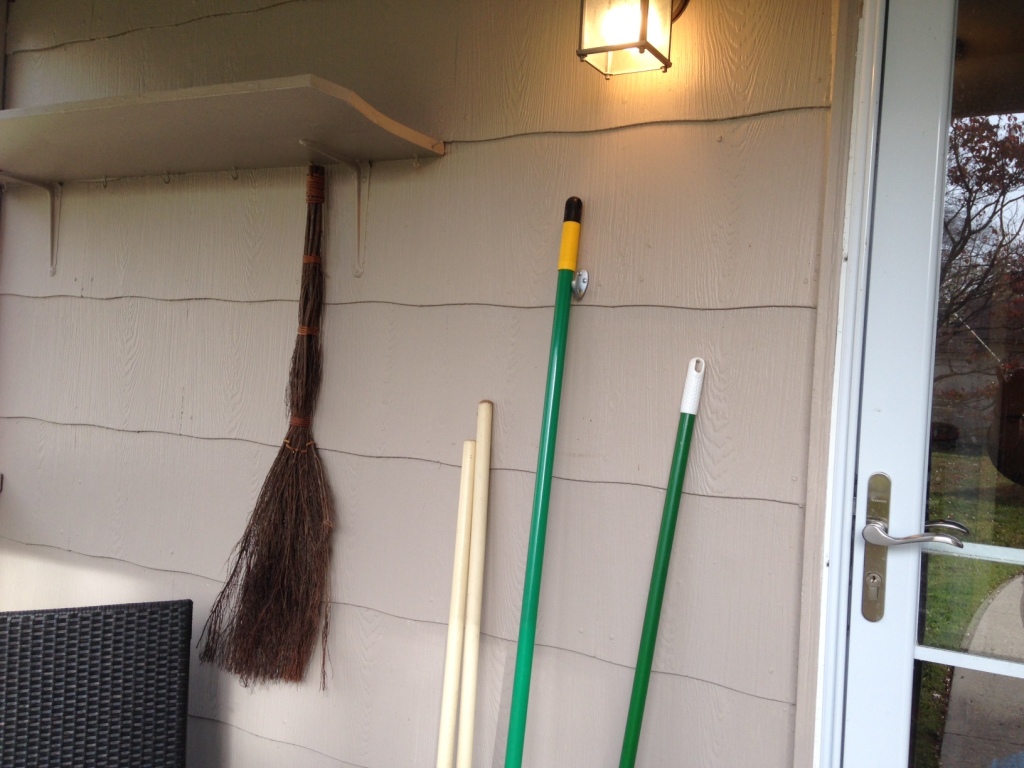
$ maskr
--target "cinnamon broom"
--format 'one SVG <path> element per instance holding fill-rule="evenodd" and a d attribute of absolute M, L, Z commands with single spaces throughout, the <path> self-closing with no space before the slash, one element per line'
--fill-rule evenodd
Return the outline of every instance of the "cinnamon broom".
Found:
<path fill-rule="evenodd" d="M 311 425 L 321 380 L 321 348 L 319 335 L 324 299 L 324 278 L 321 261 L 325 175 L 323 167 L 310 165 L 307 176 L 307 217 L 299 305 L 299 327 L 290 369 L 287 398 L 291 413 L 286 437 L 262 487 L 247 526 L 234 551 L 235 559 L 227 582 L 214 603 L 202 635 L 206 640 L 199 657 L 239 676 L 243 685 L 276 681 L 301 682 L 318 638 L 321 646 L 321 687 L 325 687 L 330 595 L 329 571 L 333 514 L 331 493 L 312 435 Z"/>

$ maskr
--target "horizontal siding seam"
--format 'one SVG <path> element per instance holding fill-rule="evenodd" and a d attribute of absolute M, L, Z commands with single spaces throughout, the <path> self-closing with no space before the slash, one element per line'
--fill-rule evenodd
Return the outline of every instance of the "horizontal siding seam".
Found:
<path fill-rule="evenodd" d="M 138 27 L 110 34 L 93 37 L 68 40 L 52 45 L 33 48 L 24 48 L 7 52 L 8 57 L 20 54 L 42 53 L 64 49 L 75 45 L 106 41 L 123 37 L 136 33 L 156 30 L 177 28 L 211 19 L 256 14 L 283 6 L 306 2 L 309 0 L 278 0 L 259 8 L 242 11 L 229 11 L 207 14 L 171 24 L 151 25 Z"/>
<path fill-rule="evenodd" d="M 223 584 L 221 580 L 196 573 L 147 565 L 133 561 L 107 555 L 94 554 L 75 550 L 67 547 L 21 540 L 0 533 L 0 542 L 7 542 L 26 547 L 58 551 L 89 559 L 120 563 L 151 572 L 168 574 L 174 576 L 185 576 L 199 579 L 216 584 Z"/>
<path fill-rule="evenodd" d="M 753 112 L 703 118 L 683 118 L 655 120 L 588 129 L 549 130 L 527 131 L 477 139 L 445 139 L 446 146 L 471 145 L 505 141 L 523 138 L 543 137 L 579 136 L 608 133 L 613 133 L 658 126 L 712 125 L 753 120 L 761 118 L 818 112 L 829 113 L 832 107 L 829 103 L 782 107 Z"/>
<path fill-rule="evenodd" d="M 789 310 L 816 310 L 816 306 L 799 304 L 786 305 L 774 304 L 760 304 L 713 307 L 696 307 L 666 304 L 639 303 L 631 304 L 611 304 L 585 303 L 581 302 L 572 305 L 581 311 L 605 309 L 610 310 L 633 309 L 655 309 L 706 312 L 750 311 L 766 309 Z M 429 304 L 420 304 L 381 300 L 356 300 L 344 302 L 325 302 L 329 306 L 355 306 L 363 304 L 427 309 L 436 308 L 478 307 L 503 309 L 548 310 L 553 309 L 553 304 L 530 305 L 510 305 L 482 302 L 456 302 Z"/>
<path fill-rule="evenodd" d="M 652 675 L 686 680 L 701 683 L 744 696 L 789 707 L 795 707 L 795 702 L 761 695 L 735 688 L 718 682 L 676 672 L 652 668 Z M 559 652 L 567 653 L 586 658 L 623 669 L 630 670 L 636 669 L 631 665 L 623 664 L 591 654 L 569 649 L 537 642 L 535 646 Z M 508 639 L 494 636 L 487 633 L 480 633 L 494 640 L 514 645 L 518 642 L 513 639 Z"/>
<path fill-rule="evenodd" d="M 196 441 L 220 441 L 235 442 L 275 449 L 280 448 L 280 443 L 266 443 L 248 438 L 203 436 L 149 429 L 128 429 L 89 423 L 58 422 L 34 416 L 0 414 L 0 421 L 31 421 L 57 427 L 95 429 L 131 435 L 157 435 Z M 319 452 L 375 461 L 402 461 L 434 465 L 459 470 L 461 465 L 434 459 L 413 456 L 365 454 L 336 448 L 327 447 L 317 444 Z M 664 492 L 666 487 L 652 484 L 567 477 L 554 474 L 552 478 L 561 482 L 643 489 Z M 779 504 L 803 511 L 804 505 L 797 502 L 763 497 L 702 494 L 684 491 L 684 496 L 702 498 Z M 536 475 L 536 470 L 491 465 L 491 472 Z"/>
<path fill-rule="evenodd" d="M 212 717 L 195 714 L 189 711 L 188 718 L 218 724 L 246 734 L 261 740 L 298 748 L 304 751 L 330 759 L 338 763 L 338 768 L 367 768 L 369 767 L 349 762 L 341 758 L 320 751 L 299 743 L 277 739 L 257 733 L 227 721 Z"/>
<path fill-rule="evenodd" d="M 298 304 L 297 299 L 270 298 L 254 299 L 238 299 L 215 297 L 161 297 L 141 295 L 95 296 L 64 294 L 33 295 L 10 292 L 0 292 L 0 298 L 14 298 L 28 300 L 46 300 L 69 299 L 79 301 L 110 302 L 114 301 L 133 300 L 171 303 L 202 302 L 249 305 L 268 304 Z M 645 303 L 619 304 L 586 304 L 581 302 L 575 305 L 581 310 L 598 310 L 655 309 L 694 312 L 719 312 L 769 310 L 817 310 L 813 304 L 756 304 L 708 307 Z M 554 304 L 505 304 L 486 302 L 454 302 L 416 303 L 374 299 L 363 299 L 347 301 L 324 301 L 326 307 L 383 306 L 422 309 L 464 308 L 480 308 L 534 310 L 551 310 Z"/>
<path fill-rule="evenodd" d="M 204 296 L 186 297 L 164 297 L 135 294 L 128 294 L 113 296 L 89 296 L 82 294 L 52 294 L 36 295 L 13 292 L 0 292 L 0 298 L 12 298 L 28 300 L 50 300 L 67 299 L 81 301 L 109 302 L 127 300 L 133 300 L 172 303 L 201 302 L 212 302 L 232 304 L 297 304 L 299 299 L 281 298 L 264 298 L 240 299 Z"/>
<path fill-rule="evenodd" d="M 149 566 L 132 561 L 110 556 L 85 553 L 48 544 L 42 544 L 22 541 L 0 534 L 0 540 L 26 547 L 54 550 L 89 559 L 117 562 L 147 571 L 196 578 L 216 584 L 224 583 L 219 580 L 187 571 L 178 571 Z M 794 708 L 795 702 L 765 696 L 735 688 L 718 682 L 676 672 L 654 669 L 651 672 L 656 675 L 694 681 L 744 696 Z M 415 624 L 438 627 L 447 627 L 447 622 L 406 617 L 361 604 L 332 600 L 329 604 L 333 607 L 347 607 Z M 621 669 L 632 669 L 633 667 L 609 659 L 568 648 L 537 642 L 537 646 L 545 649 L 589 659 Z M 518 644 L 516 639 L 504 637 L 481 631 L 481 636 L 502 643 L 513 645 Z"/>

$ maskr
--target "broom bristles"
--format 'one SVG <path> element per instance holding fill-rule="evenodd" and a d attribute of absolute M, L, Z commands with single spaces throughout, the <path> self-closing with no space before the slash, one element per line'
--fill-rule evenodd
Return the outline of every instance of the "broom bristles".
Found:
<path fill-rule="evenodd" d="M 325 662 L 330 600 L 329 569 L 333 525 L 329 488 L 316 449 L 309 439 L 309 428 L 294 427 L 281 448 L 267 476 L 246 529 L 237 546 L 234 567 L 223 590 L 214 605 L 205 631 L 207 640 L 200 657 L 240 676 L 243 685 L 280 680 L 301 682 L 319 635 Z M 322 684 L 326 668 L 322 665 Z"/>
<path fill-rule="evenodd" d="M 326 685 L 327 640 L 329 631 L 331 538 L 333 526 L 333 508 L 330 490 L 310 429 L 318 395 L 322 369 L 319 330 L 323 305 L 324 281 L 320 257 L 322 241 L 323 168 L 311 167 L 307 180 L 308 209 L 299 306 L 299 328 L 291 363 L 287 396 L 291 417 L 288 433 L 265 480 L 247 526 L 236 547 L 230 575 L 214 605 L 200 641 L 206 640 L 199 657 L 238 675 L 244 685 L 280 680 L 301 682 L 318 638 L 321 645 L 321 688 Z"/>

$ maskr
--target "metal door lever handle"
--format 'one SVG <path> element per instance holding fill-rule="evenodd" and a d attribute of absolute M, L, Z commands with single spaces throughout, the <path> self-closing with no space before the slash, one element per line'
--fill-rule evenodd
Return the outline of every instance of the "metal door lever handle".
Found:
<path fill-rule="evenodd" d="M 966 536 L 970 534 L 970 530 L 964 525 L 952 519 L 939 519 L 925 522 L 924 527 L 926 531 L 933 528 L 939 528 L 949 530 Z"/>
<path fill-rule="evenodd" d="M 889 536 L 886 523 L 881 520 L 869 518 L 862 532 L 863 539 L 870 544 L 884 547 L 908 544 L 933 543 L 949 545 L 958 548 L 963 548 L 963 543 L 958 539 L 948 534 L 936 533 L 923 533 L 900 537 Z M 941 527 L 948 527 L 958 531 L 964 527 L 957 524 L 950 525 L 948 521 L 932 521 L 931 526 L 926 525 L 926 527 L 939 527 L 941 523 L 947 523 Z"/>

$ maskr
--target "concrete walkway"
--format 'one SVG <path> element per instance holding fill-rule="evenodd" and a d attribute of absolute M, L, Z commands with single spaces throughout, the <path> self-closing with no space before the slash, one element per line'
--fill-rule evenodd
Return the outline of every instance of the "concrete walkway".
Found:
<path fill-rule="evenodd" d="M 941 755 L 941 768 L 1024 768 L 1024 680 L 957 668 L 954 672 Z M 979 610 L 968 645 L 971 653 L 1024 661 L 1024 574 L 1014 578 L 998 590 Z"/>

